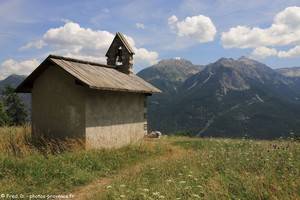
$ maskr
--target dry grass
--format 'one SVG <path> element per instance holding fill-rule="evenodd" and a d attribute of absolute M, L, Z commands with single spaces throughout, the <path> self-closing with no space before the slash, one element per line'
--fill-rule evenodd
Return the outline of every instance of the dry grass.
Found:
<path fill-rule="evenodd" d="M 39 137 L 39 138 L 32 137 L 31 132 L 31 128 L 28 124 L 24 126 L 14 127 L 0 127 L 0 152 L 5 155 L 15 156 L 18 157 L 22 157 L 30 155 L 36 153 L 41 153 L 46 156 L 49 154 L 58 154 L 67 151 L 82 150 L 84 147 L 84 141 L 79 139 L 74 139 L 56 140 L 43 138 Z"/>
<path fill-rule="evenodd" d="M 31 139 L 30 128 L 29 126 L 26 126 L 22 127 L 1 127 L 0 130 L 0 150 L 2 154 L 12 155 L 15 156 L 28 155 L 32 153 L 32 148 L 29 144 Z"/>
<path fill-rule="evenodd" d="M 82 141 L 69 139 L 64 141 L 58 141 L 33 138 L 30 134 L 30 127 L 11 127 L 1 128 L 0 133 L 0 193 L 27 194 L 59 194 L 69 192 L 75 188 L 81 186 L 86 185 L 102 177 L 109 177 L 121 170 L 143 160 L 163 154 L 166 149 L 164 145 L 148 142 L 137 145 L 131 145 L 120 149 L 100 150 L 85 150 Z"/>

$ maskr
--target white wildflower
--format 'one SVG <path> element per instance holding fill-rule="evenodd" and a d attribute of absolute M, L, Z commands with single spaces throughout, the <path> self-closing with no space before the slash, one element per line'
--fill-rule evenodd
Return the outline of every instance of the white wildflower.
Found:
<path fill-rule="evenodd" d="M 158 192 L 153 192 L 152 194 L 155 196 L 159 196 L 160 193 Z"/>

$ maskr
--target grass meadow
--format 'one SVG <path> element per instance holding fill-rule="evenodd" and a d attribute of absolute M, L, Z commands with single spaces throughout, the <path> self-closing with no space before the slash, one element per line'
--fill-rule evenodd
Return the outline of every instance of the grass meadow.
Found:
<path fill-rule="evenodd" d="M 99 198 L 108 200 L 117 199 L 144 200 L 142 199 L 166 199 L 175 200 L 198 199 L 282 199 L 300 199 L 300 144 L 293 141 L 264 141 L 242 140 L 220 139 L 201 139 L 171 138 L 170 142 L 185 149 L 187 154 L 174 159 L 145 165 L 141 171 L 137 176 L 131 177 L 120 178 L 106 188 L 106 193 L 97 194 L 92 198 L 97 199 Z"/>
<path fill-rule="evenodd" d="M 137 145 L 131 145 L 120 149 L 100 150 L 85 150 L 82 141 L 68 140 L 63 142 L 39 140 L 33 139 L 30 134 L 30 127 L 22 127 L 0 128 L 0 193 L 21 194 L 59 194 L 74 193 L 76 199 L 93 199 L 116 200 L 120 199 L 137 200 L 155 200 L 164 199 L 177 200 L 202 199 L 300 199 L 300 143 L 293 140 L 258 141 L 246 139 L 220 139 L 177 137 L 164 137 L 158 140 L 154 139 L 148 139 Z M 83 193 L 88 192 L 89 196 L 83 195 L 76 197 L 78 188 Z M 85 191 L 85 187 L 91 189 Z"/>
<path fill-rule="evenodd" d="M 33 141 L 30 135 L 30 127 L 13 127 L 11 128 L 2 128 L 0 132 L 0 193 L 8 194 L 60 194 L 70 192 L 75 188 L 89 183 L 98 178 L 110 176 L 116 173 L 120 170 L 148 158 L 162 154 L 163 150 L 160 145 L 143 144 L 128 146 L 117 150 L 113 149 L 109 150 L 84 150 L 82 141 L 78 141 L 70 140 L 59 143 L 55 141 Z"/>

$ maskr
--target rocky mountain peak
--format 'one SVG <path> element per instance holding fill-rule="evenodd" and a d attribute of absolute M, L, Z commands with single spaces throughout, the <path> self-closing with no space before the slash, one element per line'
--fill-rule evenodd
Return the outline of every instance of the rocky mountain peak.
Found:
<path fill-rule="evenodd" d="M 138 75 L 139 76 L 150 82 L 161 89 L 162 91 L 172 93 L 176 93 L 179 85 L 189 77 L 199 72 L 202 68 L 202 66 L 191 64 L 193 63 L 185 59 L 180 58 L 173 58 L 171 59 L 164 59 L 160 61 L 156 64 L 145 69 L 139 72 Z"/>
<path fill-rule="evenodd" d="M 240 57 L 237 61 L 238 61 L 246 65 L 253 65 L 251 66 L 256 65 L 264 65 L 264 66 L 266 65 L 255 60 L 245 56 Z"/>
<path fill-rule="evenodd" d="M 156 65 L 153 66 L 158 67 L 173 66 L 177 67 L 186 66 L 195 66 L 190 61 L 183 58 L 173 58 L 169 59 L 164 59 L 160 60 Z"/>
<path fill-rule="evenodd" d="M 227 67 L 232 67 L 232 66 L 235 61 L 233 58 L 227 58 L 223 57 L 219 59 L 213 64 L 215 64 L 221 65 Z"/>

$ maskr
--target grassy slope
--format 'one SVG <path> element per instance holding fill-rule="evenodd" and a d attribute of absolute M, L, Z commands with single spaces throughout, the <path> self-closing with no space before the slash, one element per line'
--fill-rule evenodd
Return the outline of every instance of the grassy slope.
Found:
<path fill-rule="evenodd" d="M 90 150 L 86 151 L 79 147 L 67 149 L 61 152 L 57 151 L 53 154 L 53 148 L 48 146 L 41 152 L 26 142 L 29 139 L 25 137 L 27 128 L 13 128 L 11 129 L 1 129 L 0 140 L 0 193 L 23 194 L 60 194 L 71 191 L 78 186 L 86 185 L 96 179 L 103 177 L 108 177 L 116 173 L 120 170 L 145 160 L 162 154 L 164 150 L 159 144 L 144 144 L 128 146 L 117 150 Z"/>
<path fill-rule="evenodd" d="M 277 199 L 300 199 L 300 143 L 293 141 L 262 141 L 219 139 L 191 139 L 183 137 L 170 137 L 152 142 L 145 142 L 141 145 L 131 146 L 116 150 L 85 151 L 77 146 L 54 152 L 51 145 L 41 152 L 30 145 L 29 129 L 25 127 L 16 129 L 0 129 L 0 193 L 47 194 L 71 193 L 76 194 L 90 192 L 88 199 L 128 199 L 132 200 L 155 199 Z M 109 181 L 99 184 L 104 177 L 110 177 Z"/>
<path fill-rule="evenodd" d="M 192 139 L 180 138 L 178 139 L 171 139 L 173 143 L 186 149 L 186 155 L 179 158 L 162 162 L 158 162 L 146 165 L 137 176 L 121 178 L 117 179 L 111 186 L 107 188 L 104 195 L 99 193 L 94 196 L 94 199 L 128 199 L 132 200 L 155 199 L 180 199 L 184 200 L 189 199 L 300 199 L 300 144 L 295 142 L 283 141 L 260 141 L 240 140 L 218 139 Z"/>

